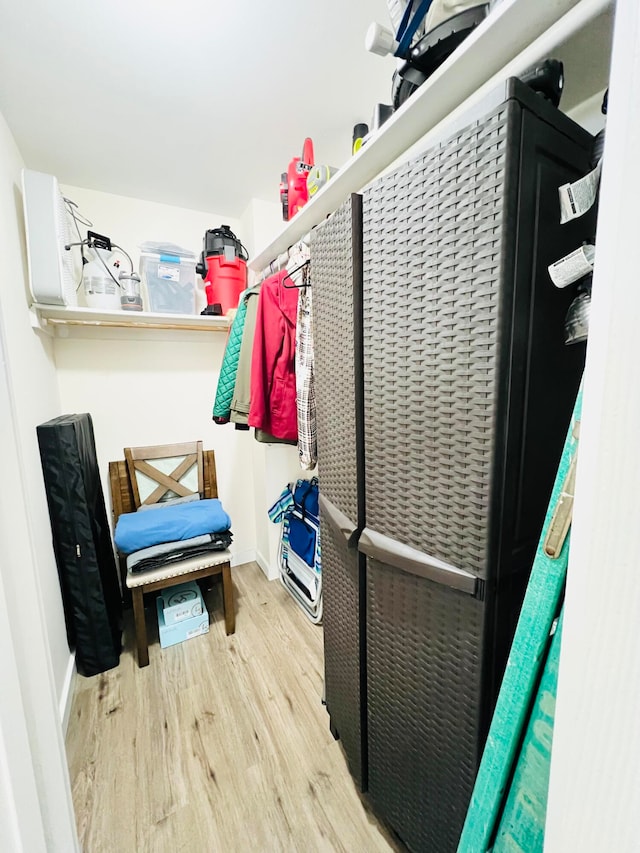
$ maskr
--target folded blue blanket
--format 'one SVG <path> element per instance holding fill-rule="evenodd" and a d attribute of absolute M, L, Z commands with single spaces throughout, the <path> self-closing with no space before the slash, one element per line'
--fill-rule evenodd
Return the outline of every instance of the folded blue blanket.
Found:
<path fill-rule="evenodd" d="M 128 554 L 143 548 L 167 542 L 187 539 L 204 534 L 225 531 L 231 527 L 231 520 L 218 499 L 203 499 L 195 502 L 157 508 L 138 513 L 124 513 L 119 517 L 115 531 L 115 543 L 121 553 Z"/>

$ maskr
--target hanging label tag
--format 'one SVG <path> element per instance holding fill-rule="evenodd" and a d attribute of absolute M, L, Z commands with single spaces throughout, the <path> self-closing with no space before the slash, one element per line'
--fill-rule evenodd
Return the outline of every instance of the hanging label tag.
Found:
<path fill-rule="evenodd" d="M 595 247 L 592 245 L 585 245 L 557 261 L 548 267 L 549 274 L 554 284 L 559 288 L 563 288 L 585 276 L 593 271 L 595 254 Z"/>
<path fill-rule="evenodd" d="M 561 225 L 581 216 L 589 210 L 595 202 L 601 171 L 602 161 L 601 158 L 596 167 L 589 173 L 574 183 L 568 183 L 559 187 L 559 191 L 561 214 Z"/>

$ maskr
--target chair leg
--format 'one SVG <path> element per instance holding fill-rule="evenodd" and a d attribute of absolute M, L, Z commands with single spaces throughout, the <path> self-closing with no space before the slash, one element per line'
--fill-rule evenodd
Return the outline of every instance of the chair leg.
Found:
<path fill-rule="evenodd" d="M 235 633 L 235 616 L 233 588 L 231 575 L 230 564 L 226 563 L 222 568 L 223 594 L 223 601 L 224 609 L 226 634 L 229 635 Z"/>
<path fill-rule="evenodd" d="M 149 665 L 148 645 L 146 627 L 142 587 L 133 587 L 132 593 L 137 651 L 138 667 L 144 667 Z"/>

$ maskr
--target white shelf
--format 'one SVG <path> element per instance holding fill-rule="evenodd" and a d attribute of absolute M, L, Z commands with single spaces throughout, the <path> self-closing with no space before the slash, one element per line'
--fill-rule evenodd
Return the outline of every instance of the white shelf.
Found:
<path fill-rule="evenodd" d="M 33 326 L 42 330 L 60 334 L 59 330 L 66 329 L 70 326 L 92 327 L 101 329 L 116 328 L 134 330 L 146 329 L 209 332 L 225 332 L 229 329 L 231 321 L 228 317 L 141 312 L 130 312 L 114 310 L 109 311 L 89 308 L 47 305 L 35 303 L 32 307 Z"/>
<path fill-rule="evenodd" d="M 504 0 L 458 49 L 336 174 L 292 220 L 286 223 L 273 241 L 251 259 L 249 266 L 256 271 L 260 271 L 339 207 L 350 194 L 359 191 L 416 144 L 425 142 L 425 136 L 469 99 L 487 90 L 483 84 L 522 72 L 536 62 L 552 55 L 560 48 L 566 48 L 567 58 L 582 54 L 582 68 L 570 83 L 573 88 L 570 99 L 574 104 L 594 94 L 599 83 L 584 70 L 584 52 L 571 46 L 575 36 L 579 47 L 584 46 L 584 33 L 594 27 L 594 39 L 587 39 L 590 54 L 596 63 L 599 47 L 610 48 L 606 42 L 610 28 L 610 13 L 615 0 Z"/>

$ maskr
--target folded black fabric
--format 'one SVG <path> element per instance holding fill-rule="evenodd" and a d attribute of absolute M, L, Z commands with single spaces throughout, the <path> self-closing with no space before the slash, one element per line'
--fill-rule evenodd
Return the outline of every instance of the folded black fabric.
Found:
<path fill-rule="evenodd" d="M 233 538 L 230 530 L 193 537 L 197 541 L 187 540 L 172 543 L 175 547 L 170 550 L 164 550 L 162 546 L 154 546 L 131 554 L 127 559 L 127 567 L 133 574 L 157 568 L 192 557 L 205 556 L 210 553 L 227 549 L 231 543 Z"/>

